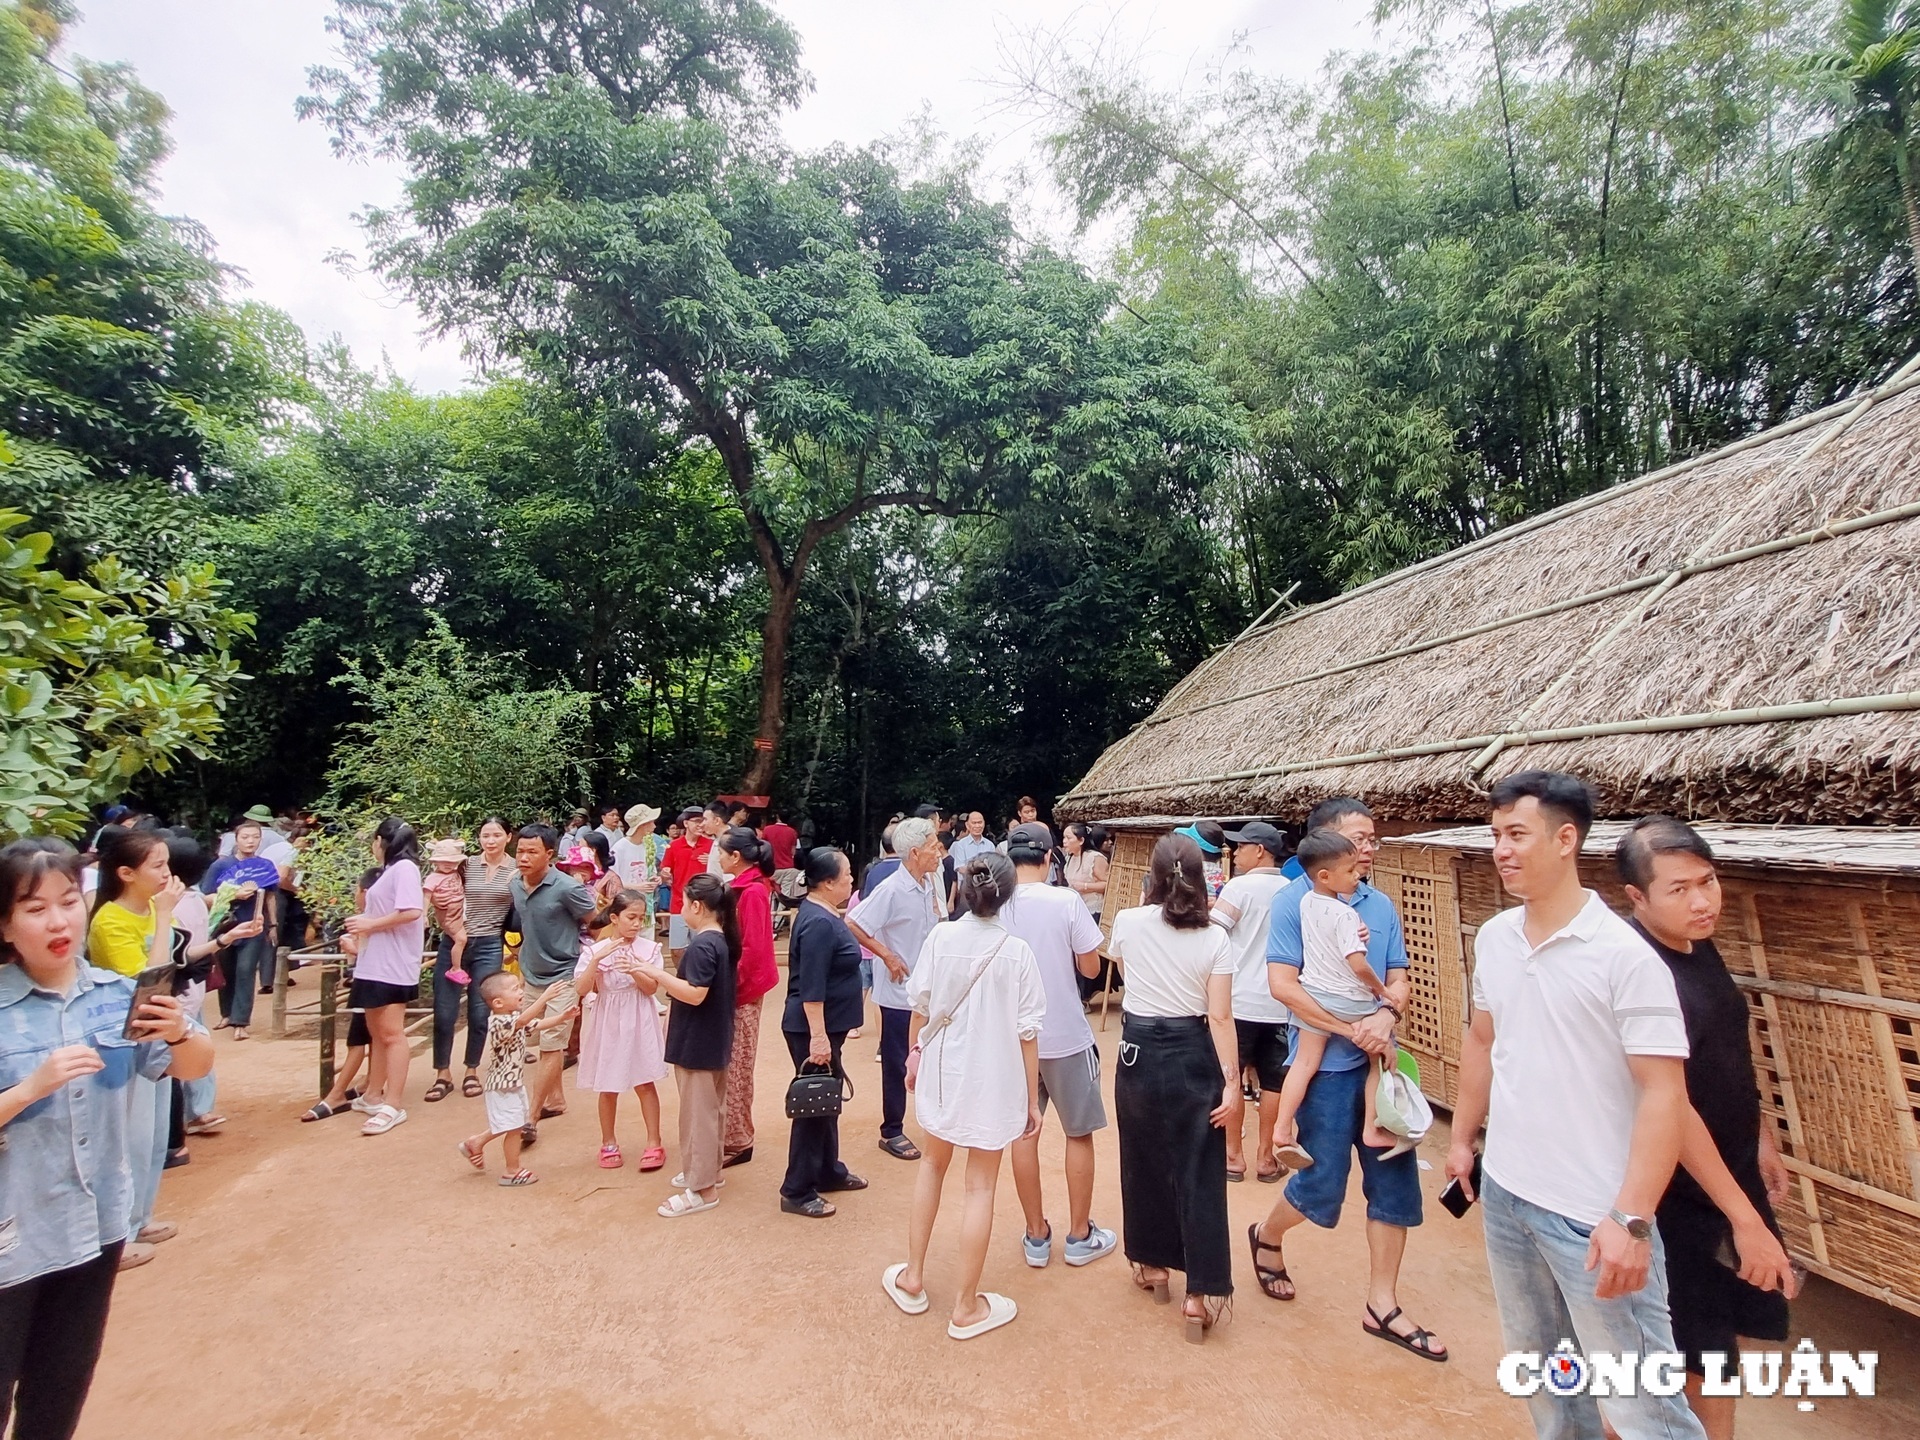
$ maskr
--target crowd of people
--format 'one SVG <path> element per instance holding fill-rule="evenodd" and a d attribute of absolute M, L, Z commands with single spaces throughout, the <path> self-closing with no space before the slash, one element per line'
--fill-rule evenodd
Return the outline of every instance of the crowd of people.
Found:
<path fill-rule="evenodd" d="M 901 1261 L 883 1268 L 881 1290 L 910 1317 L 931 1309 L 927 1265 L 948 1170 L 966 1152 L 948 1335 L 968 1341 L 1016 1318 L 1015 1299 L 982 1289 L 1003 1154 L 1010 1156 L 1027 1266 L 1081 1266 L 1124 1252 L 1137 1290 L 1170 1305 L 1179 1272 L 1184 1333 L 1200 1343 L 1228 1316 L 1234 1292 L 1228 1185 L 1286 1182 L 1244 1238 L 1256 1288 L 1275 1302 L 1296 1298 L 1284 1246 L 1297 1225 L 1337 1226 L 1358 1164 L 1370 1257 L 1358 1321 L 1365 1333 L 1430 1362 L 1450 1358 L 1442 1338 L 1406 1314 L 1396 1292 L 1411 1234 L 1424 1220 L 1416 1125 L 1392 1102 L 1409 962 L 1396 908 L 1370 881 L 1376 820 L 1359 797 L 1327 799 L 1291 837 L 1274 823 L 1196 820 L 1157 841 L 1139 894 L 1110 894 L 1109 837 L 1096 825 L 1052 830 L 1027 796 L 998 837 L 981 813 L 896 815 L 869 866 L 730 800 L 680 810 L 611 805 L 561 826 L 488 817 L 472 837 L 425 838 L 396 816 L 372 832 L 357 906 L 338 940 L 350 960 L 348 1058 L 303 1122 L 354 1113 L 370 1137 L 408 1121 L 408 1009 L 431 993 L 433 1074 L 422 1100 L 480 1099 L 484 1124 L 457 1145 L 475 1171 L 498 1141 L 500 1186 L 535 1184 L 528 1153 L 575 1092 L 594 1096 L 601 1168 L 624 1169 L 620 1099 L 639 1104 L 638 1172 L 675 1169 L 658 1215 L 675 1220 L 717 1207 L 726 1171 L 756 1156 L 754 1076 L 764 1003 L 781 985 L 776 932 L 788 931 L 778 1029 L 794 1069 L 780 1210 L 827 1220 L 838 1195 L 868 1186 L 843 1158 L 844 1046 L 877 1014 L 881 1153 L 919 1166 Z M 1786 1300 L 1798 1283 L 1771 1212 L 1786 1176 L 1761 1120 L 1741 999 L 1711 943 L 1720 899 L 1710 848 L 1683 822 L 1657 815 L 1632 826 L 1615 858 L 1633 916 L 1621 919 L 1578 876 L 1593 803 L 1577 777 L 1526 771 L 1497 783 L 1489 803 L 1499 877 L 1520 904 L 1481 927 L 1446 1173 L 1462 1200 L 1479 1202 L 1506 1347 L 1684 1352 L 1686 1396 L 1533 1401 L 1541 1435 L 1731 1435 L 1732 1402 L 1701 1393 L 1702 1355 L 1786 1336 Z M 154 1214 L 161 1174 L 191 1136 L 218 1131 L 205 996 L 236 1043 L 247 1038 L 253 997 L 300 934 L 297 839 L 256 808 L 214 846 L 143 817 L 111 812 L 83 855 L 59 839 L 22 839 L 0 850 L 0 1367 L 0 1428 L 10 1402 L 21 1438 L 71 1434 L 99 1344 L 114 1275 L 176 1232 Z M 1110 1108 L 1088 997 L 1117 984 L 1123 1018 L 1109 1100 L 1118 1140 L 1119 1229 L 1094 1217 L 1096 1145 Z M 1056 1237 L 1039 1148 L 1049 1110 L 1064 1135 L 1064 1232 Z M 664 1133 L 661 1086 L 673 1078 L 678 1133 Z"/>

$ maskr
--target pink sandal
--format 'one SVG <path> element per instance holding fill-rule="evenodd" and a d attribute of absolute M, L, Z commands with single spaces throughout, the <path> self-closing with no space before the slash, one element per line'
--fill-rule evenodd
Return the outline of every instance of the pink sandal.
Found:
<path fill-rule="evenodd" d="M 644 1149 L 638 1169 L 642 1172 L 656 1171 L 664 1167 L 665 1155 L 665 1148 L 660 1146 L 655 1146 Z"/>
<path fill-rule="evenodd" d="M 623 1164 L 622 1152 L 617 1145 L 607 1145 L 600 1148 L 598 1163 L 600 1168 L 609 1170 L 621 1168 Z"/>

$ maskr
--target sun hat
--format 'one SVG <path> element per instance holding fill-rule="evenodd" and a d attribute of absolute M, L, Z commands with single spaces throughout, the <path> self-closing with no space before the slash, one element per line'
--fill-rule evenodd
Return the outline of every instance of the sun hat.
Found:
<path fill-rule="evenodd" d="M 243 818 L 264 824 L 270 824 L 275 818 L 272 811 L 263 804 L 256 804 L 244 812 Z"/>
<path fill-rule="evenodd" d="M 565 857 L 558 862 L 562 869 L 581 868 L 589 870 L 593 879 L 599 879 L 603 873 L 597 856 L 593 850 L 583 845 L 575 845 L 568 852 Z"/>
<path fill-rule="evenodd" d="M 448 838 L 433 842 L 428 857 L 430 863 L 451 862 L 462 862 L 468 857 L 463 840 Z"/>
<path fill-rule="evenodd" d="M 660 808 L 642 804 L 636 804 L 625 811 L 623 818 L 624 824 L 629 828 L 645 823 L 656 822 L 661 813 Z"/>
<path fill-rule="evenodd" d="M 1174 834 L 1190 839 L 1207 855 L 1218 856 L 1221 852 L 1221 847 L 1205 838 L 1200 832 L 1196 823 L 1174 830 Z"/>

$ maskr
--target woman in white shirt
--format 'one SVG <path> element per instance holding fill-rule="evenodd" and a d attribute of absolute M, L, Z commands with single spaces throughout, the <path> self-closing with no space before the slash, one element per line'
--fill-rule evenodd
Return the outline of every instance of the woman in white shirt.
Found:
<path fill-rule="evenodd" d="M 1135 1284 L 1166 1304 L 1170 1270 L 1182 1270 L 1188 1280 L 1183 1308 L 1188 1339 L 1199 1344 L 1221 1316 L 1232 1292 L 1226 1189 L 1226 1132 L 1239 1092 L 1236 1040 L 1231 1011 L 1234 962 L 1226 933 L 1209 922 L 1209 895 L 1202 851 L 1191 839 L 1175 833 L 1160 840 L 1152 853 L 1144 906 L 1116 914 L 1109 950 L 1124 972 L 1123 1033 L 1114 1085 L 1119 1139 L 1125 1251 L 1133 1263 Z"/>
<path fill-rule="evenodd" d="M 924 1283 L 925 1260 L 945 1177 L 957 1147 L 968 1150 L 959 1286 L 947 1331 L 952 1338 L 969 1339 L 1012 1321 L 1018 1309 L 1008 1296 L 977 1291 L 990 1239 L 1002 1151 L 1015 1140 L 1039 1130 L 1038 1037 L 1046 1006 L 1043 982 L 1033 953 L 1024 941 L 1010 934 L 997 916 L 1017 887 L 1013 864 L 1003 854 L 980 854 L 961 868 L 959 891 L 968 914 L 933 927 L 906 982 L 912 1017 L 907 1082 L 926 1141 L 909 1229 L 909 1260 L 883 1272 L 883 1289 L 907 1314 L 923 1314 L 930 1306 Z"/>

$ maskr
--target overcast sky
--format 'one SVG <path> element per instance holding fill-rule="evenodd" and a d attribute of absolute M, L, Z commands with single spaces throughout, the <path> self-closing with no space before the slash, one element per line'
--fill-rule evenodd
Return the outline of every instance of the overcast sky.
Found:
<path fill-rule="evenodd" d="M 330 252 L 363 249 L 355 211 L 398 193 L 394 171 L 334 159 L 321 127 L 292 117 L 307 67 L 334 56 L 324 25 L 330 0 L 80 0 L 85 18 L 68 35 L 71 54 L 130 62 L 172 107 L 175 151 L 162 172 L 163 207 L 208 226 L 223 260 L 244 272 L 252 296 L 288 311 L 315 342 L 338 332 L 366 365 L 385 360 L 423 390 L 455 389 L 468 374 L 456 341 L 424 338 L 415 311 L 373 276 L 345 274 L 325 261 Z M 1113 35 L 1164 84 L 1200 74 L 1241 34 L 1256 63 L 1276 73 L 1307 79 L 1332 49 L 1363 47 L 1371 35 L 1364 0 L 1031 0 L 775 0 L 803 37 L 803 62 L 816 80 L 814 92 L 786 127 L 791 141 L 808 149 L 835 141 L 857 145 L 896 131 L 926 104 L 942 130 L 955 137 L 981 133 L 994 140 L 989 166 L 1007 170 L 1023 160 L 1029 132 L 994 112 L 1004 50 L 1034 28 Z"/>

